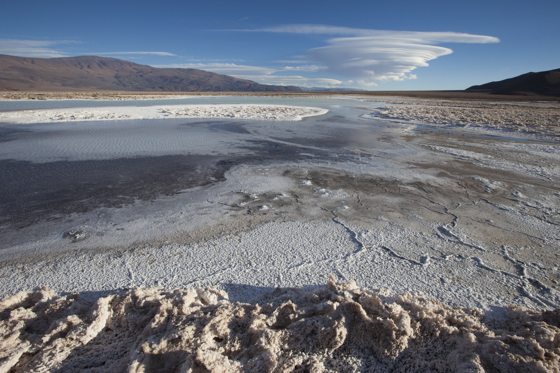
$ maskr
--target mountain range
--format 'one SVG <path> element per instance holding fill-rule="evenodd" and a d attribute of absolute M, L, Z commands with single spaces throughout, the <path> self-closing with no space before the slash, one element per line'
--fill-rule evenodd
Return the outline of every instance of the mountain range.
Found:
<path fill-rule="evenodd" d="M 50 58 L 19 57 L 0 54 L 0 91 L 136 91 L 199 92 L 254 92 L 277 91 L 355 91 L 355 89 L 347 89 L 341 88 L 333 89 L 317 87 L 309 88 L 260 84 L 252 81 L 195 69 L 171 68 L 158 68 L 113 58 L 93 56 Z M 504 95 L 535 95 L 560 96 L 560 69 L 534 73 L 532 72 L 512 78 L 469 87 L 464 92 L 497 94 Z"/>
<path fill-rule="evenodd" d="M 169 68 L 157 68 L 120 59 L 92 56 L 53 58 L 45 59 L 0 55 L 0 90 L 43 91 L 89 91 L 96 90 L 119 91 L 167 91 L 172 92 L 183 91 L 187 92 L 218 91 L 258 92 L 263 91 L 301 91 L 300 87 L 290 86 L 264 85 L 252 81 L 195 69 Z"/>
<path fill-rule="evenodd" d="M 555 69 L 536 73 L 532 72 L 508 79 L 474 86 L 467 88 L 466 92 L 476 92 L 496 94 L 517 95 L 533 95 L 560 96 L 560 69 Z"/>

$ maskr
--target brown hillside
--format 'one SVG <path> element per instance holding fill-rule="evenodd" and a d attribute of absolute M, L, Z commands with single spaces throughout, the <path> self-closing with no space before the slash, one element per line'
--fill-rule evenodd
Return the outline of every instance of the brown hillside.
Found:
<path fill-rule="evenodd" d="M 185 91 L 189 92 L 206 91 L 299 91 L 299 87 L 265 85 L 246 80 L 196 69 L 160 68 L 137 64 L 124 60 L 93 56 L 44 59 L 40 58 L 29 58 L 0 55 L 0 90 L 69 91 L 75 90 L 162 91 Z"/>

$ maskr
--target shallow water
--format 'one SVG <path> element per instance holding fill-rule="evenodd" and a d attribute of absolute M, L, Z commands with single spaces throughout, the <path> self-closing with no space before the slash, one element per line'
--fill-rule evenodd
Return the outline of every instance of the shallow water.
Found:
<path fill-rule="evenodd" d="M 183 103 L 251 103 L 290 104 L 328 108 L 330 113 L 296 122 L 207 119 L 131 120 L 0 125 L 0 293 L 4 295 L 46 284 L 61 292 L 100 292 L 126 287 L 142 286 L 185 287 L 214 285 L 231 290 L 232 296 L 247 300 L 269 287 L 321 285 L 330 273 L 340 280 L 356 280 L 360 286 L 386 288 L 398 293 L 421 293 L 460 306 L 490 308 L 511 303 L 535 309 L 560 305 L 559 249 L 560 155 L 556 146 L 496 137 L 484 137 L 468 127 L 459 131 L 364 119 L 369 104 L 350 100 L 235 97 L 186 98 Z M 73 106 L 179 104 L 180 100 L 156 101 L 107 101 L 23 102 L 41 109 L 52 105 Z"/>
<path fill-rule="evenodd" d="M 308 118 L 299 122 L 273 122 L 244 120 L 195 119 L 130 120 L 23 124 L 4 124 L 0 126 L 0 171 L 3 180 L 0 186 L 0 225 L 21 228 L 43 220 L 57 219 L 76 213 L 83 213 L 101 207 L 117 207 L 134 204 L 138 200 L 147 201 L 174 194 L 193 187 L 208 185 L 224 180 L 224 175 L 231 167 L 242 164 L 253 165 L 278 162 L 297 162 L 316 159 L 323 161 L 342 162 L 355 154 L 347 148 L 365 147 L 374 152 L 377 139 L 390 129 L 385 123 L 358 118 L 362 111 L 330 102 L 321 104 L 331 110 L 327 115 Z M 195 98 L 196 102 L 255 102 L 254 98 L 221 97 Z M 47 101 L 30 103 L 36 106 L 98 104 L 90 101 Z M 259 103 L 293 104 L 294 100 L 258 98 Z M 317 104 L 316 100 L 302 100 L 296 100 L 300 104 Z M 11 246 L 5 239 L 0 247 Z M 114 100 L 100 103 L 115 104 Z M 386 143 L 379 143 L 380 148 L 386 147 Z M 132 105 L 139 102 L 120 102 Z M 193 101 L 189 99 L 167 101 Z"/>
<path fill-rule="evenodd" d="M 26 110 L 49 109 L 84 107 L 109 107 L 132 106 L 152 106 L 206 104 L 263 104 L 286 105 L 307 106 L 324 107 L 321 105 L 342 105 L 347 104 L 352 100 L 344 99 L 329 99 L 327 104 L 324 99 L 301 97 L 303 98 L 271 97 L 239 96 L 192 96 L 192 97 L 168 99 L 138 100 L 0 100 L 0 111 L 17 110 Z"/>

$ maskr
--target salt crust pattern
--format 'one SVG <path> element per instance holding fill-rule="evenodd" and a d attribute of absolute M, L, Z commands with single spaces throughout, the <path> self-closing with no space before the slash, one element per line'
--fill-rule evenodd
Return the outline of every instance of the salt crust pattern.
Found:
<path fill-rule="evenodd" d="M 365 117 L 395 120 L 418 121 L 433 124 L 472 127 L 478 127 L 527 133 L 537 133 L 541 135 L 560 136 L 560 105 L 556 103 L 497 103 L 473 101 L 438 101 L 420 100 L 416 101 L 390 100 L 383 100 L 385 102 L 399 106 L 377 107 L 373 113 L 363 115 Z M 370 102 L 375 100 L 362 100 Z"/>
<path fill-rule="evenodd" d="M 331 276 L 326 287 L 314 290 L 297 288 L 275 289 L 250 303 L 231 303 L 225 292 L 214 289 L 186 289 L 167 292 L 159 288 L 118 290 L 93 302 L 77 294 L 59 296 L 47 289 L 19 293 L 0 302 L 0 372 L 154 372 L 320 372 L 393 371 L 404 372 L 433 371 L 480 372 L 489 371 L 512 372 L 557 372 L 560 368 L 560 310 L 538 312 L 509 308 L 502 320 L 489 319 L 476 309 L 453 308 L 435 300 L 406 295 L 388 297 L 383 292 L 356 288 L 355 283 L 336 283 Z"/>
<path fill-rule="evenodd" d="M 81 121 L 94 121 L 140 119 L 189 118 L 241 119 L 248 120 L 275 121 L 298 121 L 307 117 L 327 114 L 327 109 L 308 107 L 273 105 L 267 105 L 245 104 L 241 105 L 229 104 L 221 105 L 172 105 L 164 108 L 152 107 L 119 107 L 99 109 L 70 108 L 63 110 L 30 110 L 0 113 L 0 122 L 19 123 L 39 123 Z"/>

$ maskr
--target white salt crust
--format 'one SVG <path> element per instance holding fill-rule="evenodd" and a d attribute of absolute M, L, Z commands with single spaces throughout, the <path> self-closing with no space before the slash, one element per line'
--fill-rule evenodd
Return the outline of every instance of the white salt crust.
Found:
<path fill-rule="evenodd" d="M 515 135 L 519 133 L 536 135 L 538 137 L 554 138 L 560 136 L 560 104 L 553 102 L 542 103 L 536 102 L 500 103 L 483 101 L 463 101 L 455 100 L 451 101 L 417 100 L 374 100 L 362 99 L 367 102 L 377 102 L 381 104 L 371 112 L 363 115 L 364 118 L 373 118 L 423 124 L 466 127 L 493 131 L 497 130 L 507 134 Z M 386 106 L 388 102 L 392 106 Z"/>
<path fill-rule="evenodd" d="M 166 107 L 153 106 L 149 107 L 117 107 L 98 109 L 70 108 L 66 109 L 30 110 L 0 113 L 0 122 L 17 123 L 33 123 L 98 121 L 113 120 L 141 119 L 190 118 L 207 118 L 273 121 L 299 121 L 306 117 L 326 114 L 329 110 L 320 108 L 274 105 L 228 104 L 220 105 L 170 105 Z"/>
<path fill-rule="evenodd" d="M 556 264 L 535 258 L 524 263 L 516 257 L 533 248 L 501 246 L 504 258 L 515 264 L 520 273 L 499 267 L 493 258 L 495 248 L 487 247 L 468 236 L 467 226 L 436 224 L 430 237 L 394 222 L 381 214 L 375 226 L 364 230 L 345 222 L 343 212 L 356 210 L 357 205 L 347 208 L 355 196 L 338 189 L 322 188 L 303 178 L 296 185 L 308 189 L 319 209 L 334 215 L 329 223 L 272 222 L 237 236 L 228 236 L 201 244 L 201 248 L 168 246 L 115 255 L 81 255 L 58 262 L 5 265 L 1 277 L 14 279 L 3 287 L 4 294 L 52 283 L 62 296 L 50 290 L 25 291 L 0 302 L 0 371 L 62 370 L 67 371 L 151 371 L 161 367 L 171 371 L 338 371 L 417 371 L 428 370 L 483 371 L 490 365 L 501 371 L 558 371 L 560 345 L 559 310 L 542 311 L 543 307 L 556 308 L 560 299 L 557 290 L 540 282 L 559 270 Z M 533 309 L 508 308 L 498 321 L 475 309 L 465 309 L 410 295 L 391 296 L 385 291 L 359 289 L 351 284 L 337 284 L 331 279 L 325 288 L 280 289 L 247 303 L 228 301 L 224 290 L 188 288 L 227 283 L 290 286 L 323 283 L 330 272 L 344 279 L 355 279 L 371 289 L 391 280 L 392 295 L 418 288 L 451 304 L 489 308 L 515 300 Z M 509 161 L 487 153 L 435 145 L 425 147 L 441 156 L 472 160 L 479 168 L 508 170 L 545 181 L 559 178 L 557 145 L 501 143 L 494 148 L 527 152 L 528 157 L 550 160 L 540 165 Z M 529 198 L 518 190 L 511 190 L 519 205 L 496 204 L 504 223 L 509 221 L 553 247 L 558 243 L 557 224 L 559 193 Z M 276 213 L 278 206 L 264 200 L 264 193 L 275 193 L 277 201 L 300 197 L 291 195 L 295 182 L 266 171 L 259 177 L 252 171 L 234 178 L 233 169 L 227 181 L 237 186 L 211 195 L 204 207 L 216 205 L 215 215 L 237 202 L 232 193 L 247 194 L 249 200 L 260 213 Z M 326 164 L 322 166 L 411 181 L 420 179 L 437 186 L 449 180 L 385 163 L 370 163 Z M 144 228 L 130 231 L 150 233 L 180 219 L 163 209 L 142 222 Z M 472 175 L 468 180 L 480 184 L 486 194 L 507 192 L 508 186 L 488 176 Z M 456 245 L 461 253 L 442 256 L 417 251 L 434 247 L 433 243 L 444 243 L 442 253 Z M 163 112 L 168 118 L 207 114 L 177 108 Z M 552 218 L 540 219 L 524 213 L 529 207 Z M 168 290 L 153 288 L 159 275 Z M 53 121 L 84 119 L 52 116 L 46 118 Z M 520 294 L 504 296 L 508 289 L 521 289 Z M 453 281 L 465 274 L 469 282 L 460 284 Z M 231 261 L 224 248 L 231 248 L 230 255 L 244 260 Z M 512 125 L 497 124 L 495 128 L 509 130 Z M 420 115 L 399 119 L 427 120 Z M 420 226 L 433 224 L 418 217 Z M 237 115 L 231 106 L 226 115 Z M 306 242 L 308 231 L 315 240 Z M 46 115 L 31 119 L 43 122 Z M 182 288 L 171 292 L 170 284 Z M 102 297 L 94 293 L 109 290 Z M 378 196 L 381 203 L 390 197 Z M 130 290 L 125 287 L 148 286 Z M 274 251 L 267 247 L 273 241 Z M 82 293 L 70 295 L 61 291 Z M 313 163 L 310 170 L 321 165 Z"/>

